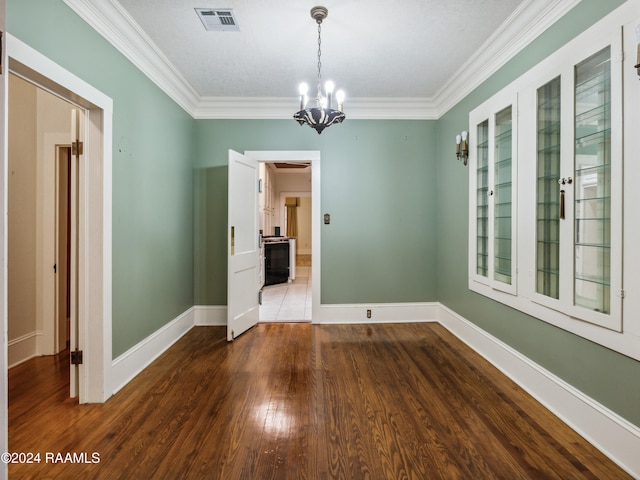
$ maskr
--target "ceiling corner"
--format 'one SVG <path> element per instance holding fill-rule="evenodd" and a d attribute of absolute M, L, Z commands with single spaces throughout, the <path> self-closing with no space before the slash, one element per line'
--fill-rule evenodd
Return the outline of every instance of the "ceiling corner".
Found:
<path fill-rule="evenodd" d="M 521 5 L 477 51 L 469 60 L 456 71 L 451 81 L 438 91 L 435 97 L 438 111 L 438 117 L 442 116 L 498 70 L 574 7 L 583 0 L 528 0 Z"/>
<path fill-rule="evenodd" d="M 188 113 L 193 116 L 200 99 L 198 94 L 155 45 L 116 0 L 62 0 L 69 7 L 139 69 L 154 83 Z"/>

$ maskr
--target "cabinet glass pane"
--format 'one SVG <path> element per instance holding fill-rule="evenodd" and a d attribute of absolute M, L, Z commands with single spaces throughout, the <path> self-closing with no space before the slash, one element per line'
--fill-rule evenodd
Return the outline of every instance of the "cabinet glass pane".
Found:
<path fill-rule="evenodd" d="M 477 162 L 476 181 L 477 215 L 476 219 L 477 227 L 477 249 L 476 272 L 480 276 L 488 277 L 488 231 L 489 219 L 488 196 L 488 119 L 477 126 Z"/>
<path fill-rule="evenodd" d="M 510 106 L 496 114 L 495 121 L 495 142 L 494 191 L 494 276 L 495 280 L 511 285 L 512 257 L 511 247 L 512 243 L 512 231 L 511 227 L 512 211 L 512 110 Z"/>
<path fill-rule="evenodd" d="M 611 106 L 610 48 L 608 47 L 575 66 L 575 130 L 576 131 L 574 169 L 575 208 L 574 243 L 574 304 L 599 312 L 610 313 L 610 258 L 611 236 L 610 228 L 611 206 Z"/>
<path fill-rule="evenodd" d="M 560 98 L 560 76 L 537 89 L 537 219 L 536 240 L 537 244 L 536 257 L 536 292 L 555 299 L 559 299 L 559 246 L 559 219 L 560 201 L 558 180 L 560 176 L 560 119 L 561 115 Z"/>

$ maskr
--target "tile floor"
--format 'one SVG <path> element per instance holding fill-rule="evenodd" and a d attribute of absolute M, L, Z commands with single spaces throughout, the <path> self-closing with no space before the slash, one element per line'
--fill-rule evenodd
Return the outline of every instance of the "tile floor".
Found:
<path fill-rule="evenodd" d="M 311 266 L 296 266 L 296 279 L 291 283 L 285 283 L 263 287 L 262 294 L 262 303 L 259 316 L 261 322 L 299 322 L 303 321 L 310 322 L 312 309 L 311 270 Z"/>

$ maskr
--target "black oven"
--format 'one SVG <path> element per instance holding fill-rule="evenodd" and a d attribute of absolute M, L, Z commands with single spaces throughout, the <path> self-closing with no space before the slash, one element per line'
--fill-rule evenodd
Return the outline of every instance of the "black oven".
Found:
<path fill-rule="evenodd" d="M 265 267 L 265 285 L 272 285 L 287 282 L 289 277 L 289 241 L 264 241 Z"/>

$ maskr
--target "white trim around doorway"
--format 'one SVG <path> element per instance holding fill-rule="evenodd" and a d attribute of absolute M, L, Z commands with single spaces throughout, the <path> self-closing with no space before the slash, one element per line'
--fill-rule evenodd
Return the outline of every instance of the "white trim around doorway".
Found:
<path fill-rule="evenodd" d="M 80 195 L 87 207 L 82 213 L 80 257 L 79 314 L 84 320 L 80 326 L 79 348 L 84 351 L 84 365 L 79 373 L 82 377 L 79 398 L 80 403 L 101 403 L 111 396 L 112 336 L 112 128 L 113 103 L 112 99 L 15 37 L 7 33 L 6 40 L 9 71 L 23 78 L 85 110 L 85 165 Z M 5 224 L 4 241 L 6 246 L 8 225 Z"/>
<path fill-rule="evenodd" d="M 311 169 L 312 185 L 311 189 L 312 203 L 312 261 L 311 270 L 312 292 L 312 323 L 318 323 L 316 319 L 320 318 L 321 279 L 320 276 L 321 254 L 320 242 L 321 226 L 321 214 L 320 151 L 315 150 L 313 151 L 244 151 L 245 155 L 259 162 L 285 162 L 292 163 L 311 162 Z"/>

